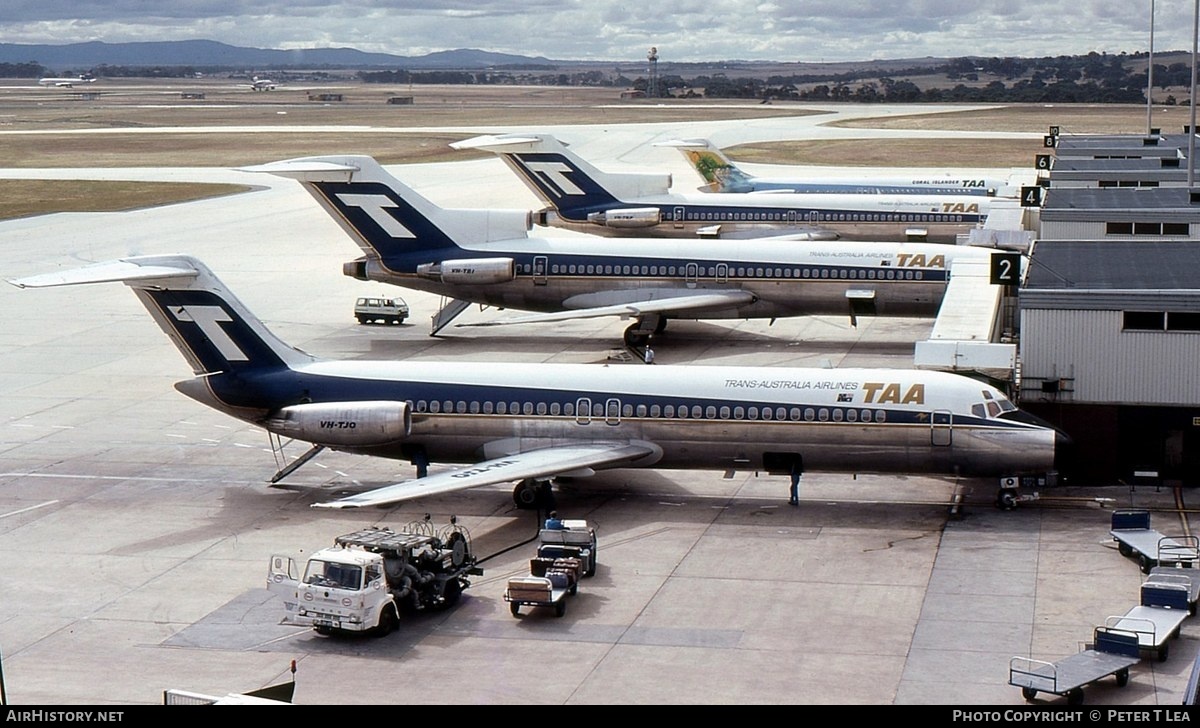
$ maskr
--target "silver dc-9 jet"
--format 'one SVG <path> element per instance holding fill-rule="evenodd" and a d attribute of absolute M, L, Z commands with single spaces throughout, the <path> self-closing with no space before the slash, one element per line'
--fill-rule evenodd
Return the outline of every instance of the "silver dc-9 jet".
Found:
<path fill-rule="evenodd" d="M 596 168 L 553 136 L 542 134 L 485 135 L 450 145 L 457 149 L 482 149 L 498 154 L 548 207 L 547 223 L 579 228 L 599 226 L 621 230 L 644 228 L 691 229 L 721 225 L 745 227 L 812 225 L 860 230 L 904 228 L 908 226 L 960 230 L 985 222 L 995 198 L 967 193 L 919 194 L 859 194 L 852 192 L 802 192 L 778 190 L 747 194 L 735 192 L 673 192 L 671 174 L 608 172 Z"/>
<path fill-rule="evenodd" d="M 339 508 L 385 504 L 486 485 L 515 482 L 514 502 L 533 506 L 549 480 L 560 475 L 587 476 L 600 469 L 631 467 L 760 471 L 791 475 L 794 484 L 804 470 L 858 473 L 901 473 L 997 477 L 1054 472 L 1068 442 L 1060 432 L 1020 411 L 998 390 L 969 378 L 943 372 L 883 369 L 820 369 L 696 366 L 620 366 L 458 362 L 323 360 L 290 347 L 268 331 L 204 264 L 190 257 L 167 255 L 126 258 L 83 268 L 11 281 L 22 288 L 116 281 L 128 284 L 192 367 L 196 377 L 175 384 L 180 393 L 277 436 L 313 444 L 311 450 L 274 477 L 283 477 L 324 448 L 413 461 L 419 477 L 319 505 Z M 465 464 L 461 469 L 428 474 L 428 463 Z M 1001 504 L 1016 503 L 1012 490 L 1001 490 Z"/>
<path fill-rule="evenodd" d="M 472 303 L 536 312 L 477 325 L 528 323 L 606 316 L 635 319 L 625 333 L 625 345 L 643 355 L 652 334 L 662 331 L 668 319 L 767 319 L 806 315 L 860 315 L 936 317 L 956 261 L 985 262 L 992 251 L 979 247 L 911 242 L 861 242 L 765 238 L 738 240 L 530 236 L 531 214 L 527 211 L 442 209 L 403 184 L 368 156 L 330 156 L 295 159 L 247 169 L 298 179 L 360 247 L 365 256 L 344 265 L 346 275 L 435 293 L 454 299 L 433 317 L 435 334 Z"/>

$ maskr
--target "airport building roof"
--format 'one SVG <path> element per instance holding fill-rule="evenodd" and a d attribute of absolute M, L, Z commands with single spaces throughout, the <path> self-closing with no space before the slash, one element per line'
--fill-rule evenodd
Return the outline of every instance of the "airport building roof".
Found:
<path fill-rule="evenodd" d="M 1091 221 L 1115 219 L 1115 214 L 1126 220 L 1152 220 L 1161 221 L 1166 216 L 1178 221 L 1200 220 L 1200 202 L 1192 202 L 1189 189 L 1184 187 L 1132 188 L 1128 187 L 1106 188 L 1052 188 L 1047 191 L 1040 215 L 1043 221 Z"/>
<path fill-rule="evenodd" d="M 1035 247 L 1026 281 L 1019 294 L 1022 307 L 1087 309 L 1102 310 L 1125 307 L 1132 301 L 1144 301 L 1153 297 L 1157 303 L 1178 310 L 1200 310 L 1200 245 L 1193 241 L 1041 241 Z"/>

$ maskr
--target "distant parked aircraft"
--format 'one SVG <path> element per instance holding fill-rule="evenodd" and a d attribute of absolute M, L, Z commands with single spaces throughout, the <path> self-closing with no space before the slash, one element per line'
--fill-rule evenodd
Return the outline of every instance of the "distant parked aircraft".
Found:
<path fill-rule="evenodd" d="M 54 87 L 71 88 L 76 84 L 89 84 L 95 82 L 96 78 L 90 74 L 80 74 L 79 76 L 73 77 L 46 77 L 39 79 L 38 84 L 45 87 Z"/>
<path fill-rule="evenodd" d="M 865 171 L 852 176 L 819 176 L 815 174 L 789 177 L 765 177 L 751 175 L 739 168 L 716 146 L 704 139 L 685 139 L 663 142 L 655 145 L 677 148 L 707 183 L 704 191 L 738 193 L 777 192 L 812 193 L 979 195 L 1014 196 L 1019 189 L 1007 180 L 980 174 L 971 174 L 953 170 L 933 173 L 917 173 Z"/>
<path fill-rule="evenodd" d="M 279 84 L 270 79 L 255 76 L 251 84 L 242 84 L 238 87 L 247 88 L 253 91 L 266 91 L 275 90 Z"/>

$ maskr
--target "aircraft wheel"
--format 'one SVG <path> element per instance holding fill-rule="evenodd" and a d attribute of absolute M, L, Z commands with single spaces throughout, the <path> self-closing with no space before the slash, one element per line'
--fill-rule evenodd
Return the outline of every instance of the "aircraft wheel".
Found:
<path fill-rule="evenodd" d="M 1015 493 L 1010 490 L 1003 490 L 998 493 L 996 503 L 999 508 L 1003 510 L 1013 510 L 1017 505 L 1017 497 Z"/>
<path fill-rule="evenodd" d="M 528 480 L 523 480 L 515 486 L 513 493 L 513 500 L 518 509 L 527 510 L 536 508 L 540 502 L 539 485 L 536 481 Z"/>
<path fill-rule="evenodd" d="M 636 322 L 625 330 L 623 337 L 625 345 L 630 348 L 639 349 L 646 346 L 649 342 L 650 338 L 650 334 L 643 331 L 639 330 L 640 322 Z"/>

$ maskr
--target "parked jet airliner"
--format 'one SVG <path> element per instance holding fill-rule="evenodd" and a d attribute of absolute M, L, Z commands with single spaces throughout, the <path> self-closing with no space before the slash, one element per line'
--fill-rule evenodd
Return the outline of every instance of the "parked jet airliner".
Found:
<path fill-rule="evenodd" d="M 624 229 L 651 228 L 668 224 L 675 228 L 694 228 L 726 224 L 740 226 L 757 225 L 882 226 L 929 225 L 967 227 L 985 222 L 994 198 L 977 195 L 802 193 L 779 191 L 750 194 L 714 192 L 672 193 L 670 174 L 601 172 L 552 136 L 542 134 L 482 136 L 450 144 L 455 149 L 483 149 L 498 154 L 551 210 L 546 212 L 547 223 Z"/>
<path fill-rule="evenodd" d="M 472 303 L 542 312 L 492 323 L 524 323 L 605 316 L 637 319 L 625 333 L 625 344 L 643 356 L 651 334 L 661 330 L 668 318 L 699 319 L 775 318 L 802 315 L 936 316 L 955 261 L 986 261 L 991 251 L 979 247 L 934 244 L 770 239 L 721 240 L 646 238 L 569 237 L 551 238 L 530 237 L 529 211 L 444 210 L 408 188 L 367 155 L 299 158 L 247 169 L 298 179 L 365 252 L 365 257 L 345 264 L 345 274 L 364 280 L 377 280 L 451 297 L 453 301 L 434 317 L 433 334 Z"/>
<path fill-rule="evenodd" d="M 911 370 L 672 366 L 649 367 L 461 362 L 322 360 L 286 345 L 266 329 L 203 263 L 182 255 L 131 257 L 78 269 L 11 281 L 21 288 L 118 281 L 128 284 L 198 375 L 175 384 L 180 393 L 238 419 L 256 424 L 273 435 L 314 444 L 304 456 L 275 475 L 279 480 L 323 448 L 414 461 L 419 477 L 319 505 L 338 508 L 386 504 L 480 486 L 519 481 L 513 499 L 520 505 L 535 505 L 542 482 L 561 475 L 586 476 L 599 469 L 629 467 L 768 471 L 798 476 L 801 471 L 912 473 L 972 476 L 1009 476 L 1053 471 L 1068 441 L 1050 426 L 1016 409 L 998 390 L 969 378 L 942 372 Z M 429 462 L 468 464 L 463 469 L 427 474 Z M 1001 490 L 1002 504 L 1016 503 L 1013 490 Z"/>
<path fill-rule="evenodd" d="M 812 174 L 801 177 L 762 177 L 750 175 L 738 167 L 716 146 L 704 139 L 687 139 L 657 143 L 656 146 L 677 148 L 707 184 L 703 189 L 710 192 L 746 193 L 767 192 L 881 194 L 985 195 L 1015 197 L 1021 187 L 1000 178 L 951 172 L 902 174 L 898 173 L 883 174 L 865 170 L 853 176 L 822 177 Z"/>
<path fill-rule="evenodd" d="M 96 82 L 96 78 L 90 74 L 82 74 L 75 77 L 45 77 L 38 80 L 39 85 L 47 87 L 73 88 L 77 84 L 88 84 Z"/>

